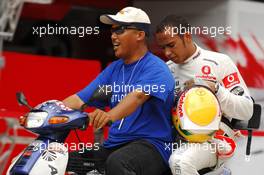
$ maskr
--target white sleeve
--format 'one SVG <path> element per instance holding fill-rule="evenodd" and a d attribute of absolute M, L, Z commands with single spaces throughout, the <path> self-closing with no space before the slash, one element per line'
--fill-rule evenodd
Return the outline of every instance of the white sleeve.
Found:
<path fill-rule="evenodd" d="M 229 117 L 241 120 L 248 120 L 252 117 L 253 113 L 253 102 L 251 98 L 247 87 L 240 73 L 235 65 L 229 57 L 227 57 L 222 65 L 218 65 L 220 66 L 219 72 L 220 71 L 222 70 L 221 75 L 221 85 L 216 95 L 220 103 L 223 113 L 228 117 Z"/>

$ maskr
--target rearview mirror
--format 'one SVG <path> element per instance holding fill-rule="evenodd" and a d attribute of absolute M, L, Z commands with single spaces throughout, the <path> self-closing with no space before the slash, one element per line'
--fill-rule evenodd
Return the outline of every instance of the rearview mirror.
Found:
<path fill-rule="evenodd" d="M 24 92 L 17 92 L 16 94 L 16 98 L 19 104 L 27 107 L 31 110 L 32 109 L 33 109 L 28 103 L 24 94 L 22 93 Z"/>

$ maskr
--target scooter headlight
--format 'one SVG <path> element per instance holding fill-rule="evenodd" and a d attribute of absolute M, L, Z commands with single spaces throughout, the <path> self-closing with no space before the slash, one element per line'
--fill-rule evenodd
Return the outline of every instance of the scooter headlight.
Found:
<path fill-rule="evenodd" d="M 46 112 L 29 112 L 27 118 L 26 123 L 25 127 L 26 125 L 26 128 L 37 128 L 43 125 L 43 124 L 48 116 L 48 113 Z"/>

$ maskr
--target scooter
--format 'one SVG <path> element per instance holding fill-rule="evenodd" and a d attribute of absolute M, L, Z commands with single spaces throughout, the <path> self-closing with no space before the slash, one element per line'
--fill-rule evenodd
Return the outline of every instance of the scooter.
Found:
<path fill-rule="evenodd" d="M 83 110 L 74 110 L 67 107 L 60 101 L 56 100 L 52 100 L 44 102 L 33 108 L 28 104 L 26 98 L 22 93 L 17 93 L 17 99 L 20 104 L 26 106 L 31 110 L 26 115 L 20 118 L 20 123 L 26 129 L 38 134 L 40 135 L 21 153 L 13 160 L 7 172 L 7 175 L 37 175 L 41 174 L 50 175 L 63 175 L 65 174 L 69 156 L 67 147 L 63 144 L 71 130 L 82 129 L 86 129 L 89 118 Z M 224 167 L 222 167 L 216 171 L 208 173 L 207 175 L 212 175 L 221 174 L 228 175 L 230 174 L 229 170 Z M 92 174 L 103 174 L 103 172 L 93 171 L 97 168 L 94 166 L 88 166 L 83 169 L 84 172 L 92 172 Z M 98 90 L 90 100 L 98 99 L 103 100 L 107 99 L 106 95 L 98 93 Z"/>
<path fill-rule="evenodd" d="M 30 110 L 27 114 L 19 119 L 19 123 L 26 129 L 35 133 L 39 135 L 26 149 L 15 158 L 13 160 L 9 168 L 8 167 L 7 175 L 37 175 L 41 174 L 50 175 L 64 175 L 65 173 L 68 161 L 68 150 L 64 143 L 71 130 L 82 129 L 80 130 L 85 130 L 87 126 L 89 119 L 88 115 L 82 110 L 74 110 L 67 107 L 60 101 L 56 100 L 51 100 L 44 102 L 33 108 L 28 103 L 23 93 L 17 93 L 17 100 L 22 106 L 27 106 Z M 106 100 L 106 96 L 101 92 L 97 90 L 93 95 L 90 101 L 97 99 Z M 85 171 L 87 172 L 92 171 L 94 167 L 88 167 Z"/>

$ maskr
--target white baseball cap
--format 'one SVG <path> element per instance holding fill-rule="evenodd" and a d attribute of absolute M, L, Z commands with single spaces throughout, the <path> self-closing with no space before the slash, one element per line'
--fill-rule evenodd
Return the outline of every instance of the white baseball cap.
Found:
<path fill-rule="evenodd" d="M 141 29 L 147 33 L 149 32 L 149 27 L 151 23 L 149 18 L 147 14 L 142 10 L 138 8 L 132 7 L 126 7 L 121 10 L 115 15 L 105 14 L 100 16 L 100 21 L 105 24 L 114 25 L 112 24 L 125 25 L 132 25 L 140 29 Z"/>
<path fill-rule="evenodd" d="M 151 24 L 150 20 L 147 14 L 142 10 L 138 8 L 132 7 L 126 7 L 119 11 L 116 15 L 112 15 L 108 14 L 102 15 L 100 16 L 100 20 L 102 23 L 109 24 L 118 24 L 122 23 L 126 24 L 135 23 L 140 23 Z"/>

